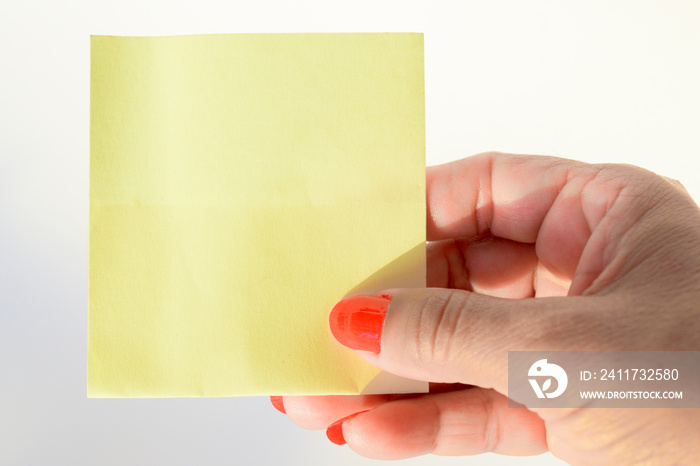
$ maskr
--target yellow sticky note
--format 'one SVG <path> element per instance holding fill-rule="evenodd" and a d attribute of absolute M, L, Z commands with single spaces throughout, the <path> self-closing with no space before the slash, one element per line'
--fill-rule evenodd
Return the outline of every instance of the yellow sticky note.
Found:
<path fill-rule="evenodd" d="M 425 173 L 423 39 L 421 34 L 235 34 L 162 37 L 91 37 L 91 122 L 88 395 L 92 397 L 167 397 L 367 393 L 425 391 L 428 385 L 379 372 L 333 339 L 328 326 L 328 314 L 335 303 L 348 294 L 369 293 L 396 286 L 425 286 Z"/>

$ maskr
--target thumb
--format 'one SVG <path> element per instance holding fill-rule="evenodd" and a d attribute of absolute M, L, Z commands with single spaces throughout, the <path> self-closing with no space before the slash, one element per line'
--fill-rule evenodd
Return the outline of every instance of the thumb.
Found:
<path fill-rule="evenodd" d="M 507 395 L 507 375 L 508 351 L 579 350 L 595 347 L 594 340 L 609 339 L 604 324 L 591 321 L 604 316 L 607 312 L 598 312 L 605 303 L 595 302 L 606 298 L 597 296 L 512 299 L 494 298 L 465 290 L 431 289 L 395 289 L 378 296 L 361 295 L 343 299 L 332 310 L 329 321 L 333 335 L 342 344 L 354 350 L 370 363 L 386 371 L 409 378 L 433 382 L 470 384 L 493 389 Z M 587 335 L 588 329 L 595 329 L 594 335 Z"/>

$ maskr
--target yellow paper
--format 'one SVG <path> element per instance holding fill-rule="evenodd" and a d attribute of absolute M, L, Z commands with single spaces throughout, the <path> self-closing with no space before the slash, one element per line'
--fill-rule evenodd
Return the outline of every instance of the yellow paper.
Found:
<path fill-rule="evenodd" d="M 328 326 L 328 312 L 343 296 L 398 286 L 425 286 L 425 173 L 423 43 L 422 34 L 236 34 L 145 38 L 96 36 L 91 38 L 91 156 L 88 369 L 89 397 L 170 397 L 305 394 L 339 394 L 425 391 L 427 385 L 379 372 L 333 339 Z"/>

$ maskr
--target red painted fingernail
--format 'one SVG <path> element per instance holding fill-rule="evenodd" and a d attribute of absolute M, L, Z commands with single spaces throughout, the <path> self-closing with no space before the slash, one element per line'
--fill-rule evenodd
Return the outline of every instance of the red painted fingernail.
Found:
<path fill-rule="evenodd" d="M 343 418 L 329 425 L 326 431 L 326 435 L 331 442 L 335 444 L 340 445 L 347 444 L 343 434 L 343 423 L 348 420 L 358 415 L 368 411 L 362 411 L 350 415 Z"/>
<path fill-rule="evenodd" d="M 284 407 L 283 401 L 283 397 L 281 396 L 270 396 L 270 399 L 273 406 L 279 411 L 284 414 L 286 414 Z"/>
<path fill-rule="evenodd" d="M 352 349 L 370 351 L 374 353 L 379 353 L 381 348 L 381 339 L 384 321 L 387 309 L 391 301 L 391 296 L 387 295 L 377 296 L 359 295 L 343 299 L 335 305 L 329 316 L 329 322 L 332 334 L 341 344 Z"/>

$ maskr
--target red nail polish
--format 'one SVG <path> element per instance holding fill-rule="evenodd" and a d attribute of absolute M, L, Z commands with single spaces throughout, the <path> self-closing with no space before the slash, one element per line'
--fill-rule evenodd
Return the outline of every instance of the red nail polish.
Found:
<path fill-rule="evenodd" d="M 273 406 L 279 411 L 284 414 L 286 414 L 284 407 L 283 401 L 283 397 L 281 396 L 270 396 L 270 399 Z"/>
<path fill-rule="evenodd" d="M 326 435 L 331 442 L 337 445 L 347 444 L 343 434 L 343 423 L 348 420 L 358 415 L 367 411 L 366 410 L 360 412 L 354 413 L 339 420 L 329 425 L 326 431 Z"/>
<path fill-rule="evenodd" d="M 389 295 L 376 296 L 359 295 L 343 299 L 332 310 L 329 317 L 330 328 L 335 338 L 342 344 L 352 349 L 370 351 L 374 353 L 379 353 L 381 348 L 381 339 L 384 321 L 387 309 L 392 299 Z"/>

